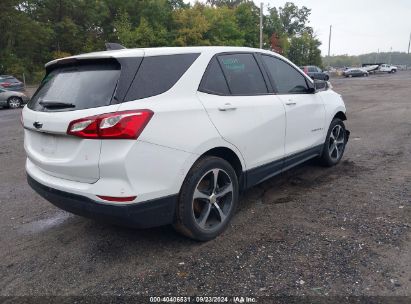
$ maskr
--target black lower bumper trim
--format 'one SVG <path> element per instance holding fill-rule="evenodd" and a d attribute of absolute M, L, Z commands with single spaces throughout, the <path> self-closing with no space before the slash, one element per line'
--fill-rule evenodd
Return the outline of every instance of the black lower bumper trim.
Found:
<path fill-rule="evenodd" d="M 119 205 L 119 206 L 104 204 L 79 195 L 61 191 L 44 185 L 34 180 L 31 176 L 27 175 L 27 179 L 30 186 L 39 194 L 54 205 L 69 212 L 82 216 L 94 219 L 101 220 L 120 225 L 138 228 L 146 228 L 160 226 L 170 224 L 174 221 L 177 201 L 177 194 L 153 200 L 127 205 Z"/>

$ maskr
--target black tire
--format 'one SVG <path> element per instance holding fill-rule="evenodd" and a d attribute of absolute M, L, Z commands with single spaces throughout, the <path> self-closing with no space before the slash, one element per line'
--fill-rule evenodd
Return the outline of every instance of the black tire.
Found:
<path fill-rule="evenodd" d="M 394 69 L 390 72 L 395 73 L 398 71 L 395 69 Z"/>
<path fill-rule="evenodd" d="M 202 241 L 207 241 L 213 239 L 222 233 L 227 227 L 236 210 L 238 203 L 239 188 L 237 175 L 231 165 L 226 161 L 220 158 L 212 156 L 207 156 L 198 160 L 189 171 L 184 181 L 180 193 L 176 213 L 176 220 L 173 226 L 180 233 L 195 240 Z M 232 194 L 231 192 L 222 197 L 226 202 L 216 200 L 217 207 L 210 200 L 204 199 L 194 199 L 194 193 L 207 178 L 211 173 L 211 178 L 215 177 L 213 170 L 219 170 L 217 174 L 217 181 L 221 183 L 223 182 L 220 180 L 229 178 L 232 186 Z M 210 211 L 206 217 L 201 215 L 207 214 L 202 208 L 208 207 Z M 207 220 L 217 222 L 213 228 L 211 224 L 207 225 Z M 225 208 L 224 219 L 218 212 Z M 230 206 L 222 204 L 228 204 L 230 197 L 231 201 Z M 211 188 L 209 193 L 216 193 Z M 201 214 L 196 218 L 196 212 Z M 202 228 L 199 221 L 204 223 Z M 211 180 L 209 186 L 213 187 Z M 204 194 L 206 190 L 200 192 Z M 203 207 L 198 207 L 199 203 Z M 206 218 L 202 222 L 201 218 Z M 220 218 L 220 224 L 217 223 Z"/>
<path fill-rule="evenodd" d="M 365 73 L 364 74 L 363 76 L 366 77 L 369 75 Z"/>
<path fill-rule="evenodd" d="M 15 109 L 20 108 L 23 102 L 21 98 L 19 97 L 13 96 L 8 98 L 7 103 L 8 108 L 13 109 Z"/>
<path fill-rule="evenodd" d="M 347 133 L 344 124 L 342 120 L 338 118 L 334 118 L 332 121 L 328 130 L 322 153 L 320 160 L 323 165 L 329 167 L 336 165 L 341 159 L 344 153 L 347 141 Z M 337 141 L 335 142 L 337 146 L 335 147 L 337 150 L 333 149 L 331 154 L 331 148 L 334 147 L 333 145 L 335 134 L 331 134 L 334 130 L 338 128 L 337 126 L 341 127 L 340 132 L 344 132 L 338 137 L 338 142 L 342 142 L 337 144 Z"/>
<path fill-rule="evenodd" d="M 328 81 L 329 80 L 329 76 L 327 74 L 325 77 L 325 81 Z"/>

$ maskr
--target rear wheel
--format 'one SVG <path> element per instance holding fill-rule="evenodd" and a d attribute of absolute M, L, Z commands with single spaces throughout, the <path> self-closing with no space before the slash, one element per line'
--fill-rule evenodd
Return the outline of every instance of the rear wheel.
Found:
<path fill-rule="evenodd" d="M 347 136 L 345 126 L 342 120 L 336 117 L 331 123 L 328 131 L 321 158 L 321 162 L 326 166 L 333 166 L 337 164 L 341 159 L 344 153 L 347 140 Z"/>
<path fill-rule="evenodd" d="M 22 100 L 18 97 L 11 97 L 9 98 L 7 103 L 9 108 L 11 109 L 15 109 L 20 107 L 22 103 Z"/>
<path fill-rule="evenodd" d="M 187 175 L 182 187 L 179 198 L 177 210 L 177 219 L 174 225 L 175 229 L 184 235 L 196 240 L 203 241 L 207 241 L 216 237 L 225 230 L 235 212 L 238 202 L 238 195 L 239 189 L 237 176 L 234 170 L 230 164 L 224 160 L 218 157 L 208 156 L 197 161 Z"/>
<path fill-rule="evenodd" d="M 365 73 L 364 72 L 363 76 L 366 77 L 369 75 Z"/>

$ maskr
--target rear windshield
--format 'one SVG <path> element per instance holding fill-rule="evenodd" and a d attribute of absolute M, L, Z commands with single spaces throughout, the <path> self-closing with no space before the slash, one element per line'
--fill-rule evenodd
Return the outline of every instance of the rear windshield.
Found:
<path fill-rule="evenodd" d="M 31 100 L 28 106 L 31 109 L 39 111 L 63 111 L 78 110 L 106 106 L 110 104 L 114 94 L 120 74 L 120 65 L 115 63 L 106 63 L 102 64 L 84 64 L 76 66 L 70 66 L 58 68 L 50 72 L 44 79 L 39 89 Z M 49 106 L 53 103 L 58 103 L 67 104 L 67 106 Z"/>

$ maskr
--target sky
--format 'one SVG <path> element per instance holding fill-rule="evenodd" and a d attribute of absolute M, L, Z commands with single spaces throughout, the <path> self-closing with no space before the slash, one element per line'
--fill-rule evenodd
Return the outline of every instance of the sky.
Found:
<path fill-rule="evenodd" d="M 314 32 L 322 43 L 320 48 L 323 56 L 328 54 L 328 46 L 329 28 L 332 24 L 331 55 L 339 55 L 343 54 L 354 55 L 378 51 L 383 52 L 395 51 L 406 52 L 408 48 L 408 43 L 411 30 L 411 0 L 288 0 L 289 2 L 293 2 L 299 7 L 305 6 L 312 10 L 309 18 L 310 24 L 313 28 Z M 262 0 L 264 1 L 253 0 L 259 6 L 262 1 L 266 10 L 268 6 L 282 7 L 287 1 L 287 0 Z M 194 0 L 186 0 L 186 2 L 194 3 Z"/>

